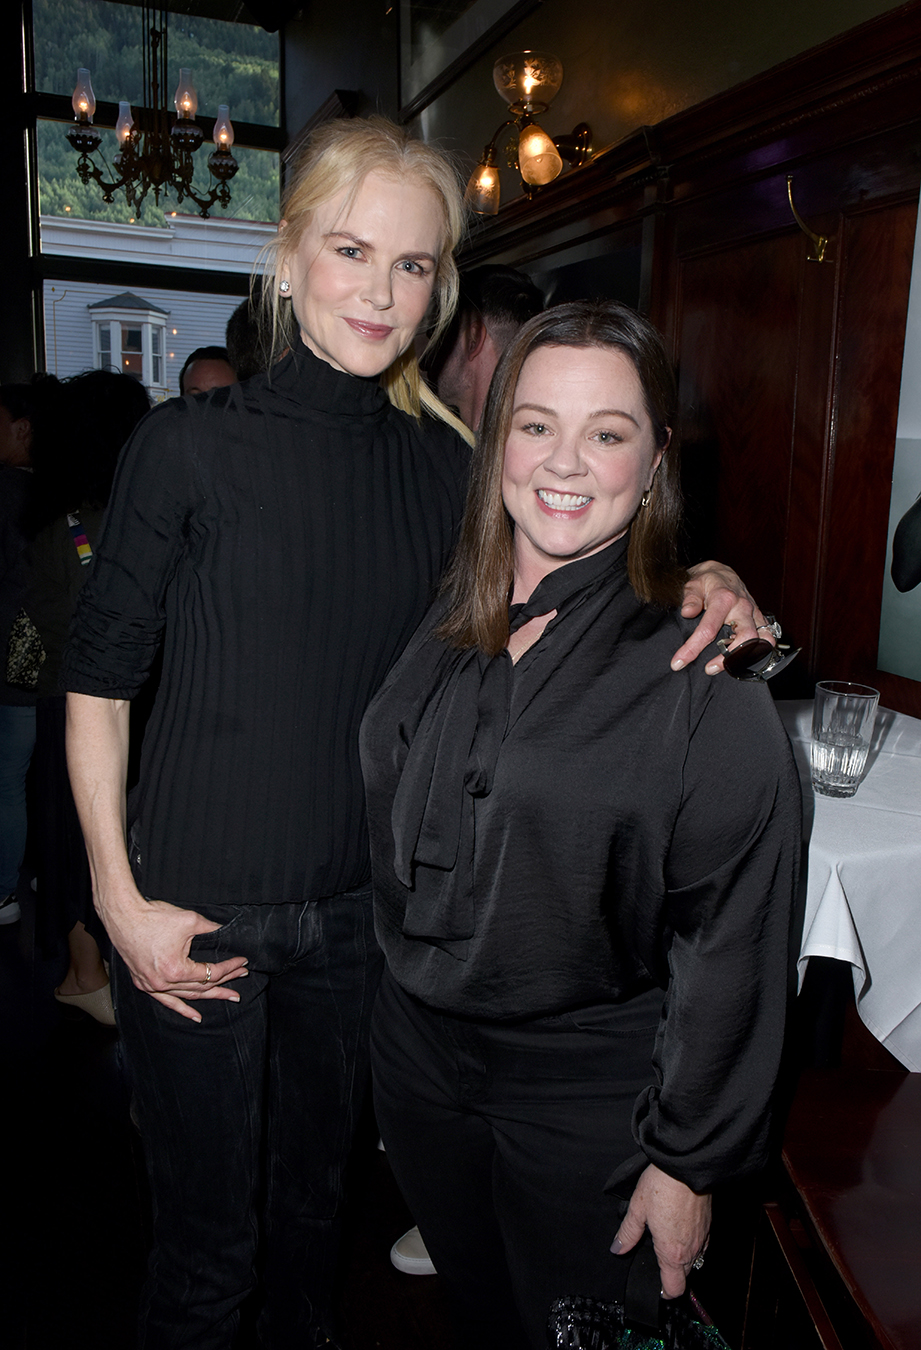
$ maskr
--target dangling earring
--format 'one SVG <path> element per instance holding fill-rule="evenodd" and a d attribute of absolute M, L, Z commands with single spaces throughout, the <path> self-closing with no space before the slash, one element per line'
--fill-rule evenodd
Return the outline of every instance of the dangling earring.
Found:
<path fill-rule="evenodd" d="M 648 505 L 650 498 L 650 493 L 648 490 L 643 493 L 640 504 L 640 509 L 645 509 Z"/>
<path fill-rule="evenodd" d="M 279 283 L 279 293 L 286 296 L 290 291 L 290 282 L 286 279 L 282 279 Z"/>

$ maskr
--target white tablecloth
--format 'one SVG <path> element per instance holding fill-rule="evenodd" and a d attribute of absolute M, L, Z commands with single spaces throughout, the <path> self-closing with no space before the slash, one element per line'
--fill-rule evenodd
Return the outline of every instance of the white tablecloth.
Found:
<path fill-rule="evenodd" d="M 778 701 L 777 707 L 791 739 L 803 785 L 808 864 L 805 920 L 799 965 L 801 979 L 811 955 L 830 957 L 851 963 L 859 1015 L 870 1031 L 909 1069 L 921 1072 L 921 720 L 880 708 L 866 777 L 852 799 L 835 799 L 813 794 L 810 779 L 809 749 L 813 701 Z"/>

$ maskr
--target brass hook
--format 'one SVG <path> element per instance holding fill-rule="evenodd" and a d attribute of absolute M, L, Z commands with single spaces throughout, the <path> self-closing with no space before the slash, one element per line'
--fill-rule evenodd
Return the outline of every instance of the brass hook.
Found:
<path fill-rule="evenodd" d="M 805 235 L 812 241 L 815 250 L 807 254 L 807 259 L 813 261 L 824 262 L 826 249 L 829 241 L 828 237 L 814 233 L 807 225 L 798 212 L 793 202 L 792 189 L 793 176 L 789 174 L 786 177 L 789 204 L 793 215 L 796 222 Z"/>

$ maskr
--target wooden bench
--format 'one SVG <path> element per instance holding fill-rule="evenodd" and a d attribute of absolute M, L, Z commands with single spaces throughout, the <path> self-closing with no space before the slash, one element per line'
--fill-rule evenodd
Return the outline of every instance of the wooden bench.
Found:
<path fill-rule="evenodd" d="M 783 1152 L 784 1182 L 778 1203 L 766 1204 L 755 1244 L 742 1350 L 865 1350 L 868 1346 L 895 1350 L 921 1350 L 921 1074 L 837 1069 L 805 1071 L 799 1084 L 785 1132 Z"/>

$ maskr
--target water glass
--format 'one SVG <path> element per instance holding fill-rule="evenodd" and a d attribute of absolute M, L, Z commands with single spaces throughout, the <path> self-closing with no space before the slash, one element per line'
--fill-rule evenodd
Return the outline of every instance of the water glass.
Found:
<path fill-rule="evenodd" d="M 816 684 L 811 749 L 812 783 L 815 791 L 823 795 L 842 798 L 853 796 L 866 772 L 867 758 L 872 738 L 879 697 L 878 691 L 868 686 L 848 682 L 824 681 Z"/>

